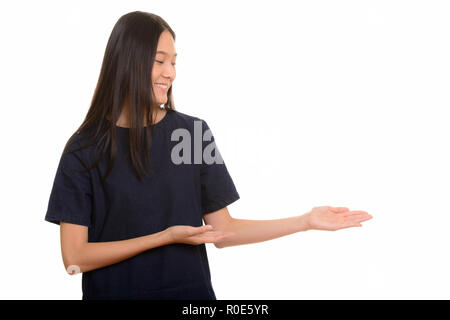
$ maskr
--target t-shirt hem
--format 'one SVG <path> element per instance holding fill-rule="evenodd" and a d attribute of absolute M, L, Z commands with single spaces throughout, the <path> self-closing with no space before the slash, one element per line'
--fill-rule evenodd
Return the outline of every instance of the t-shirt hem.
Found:
<path fill-rule="evenodd" d="M 219 210 L 233 203 L 239 199 L 240 199 L 240 196 L 237 191 L 236 191 L 228 197 L 214 202 L 214 204 L 212 204 L 204 208 L 203 207 L 202 213 L 203 215 L 209 213 Z"/>
<path fill-rule="evenodd" d="M 82 220 L 83 219 L 77 219 L 73 217 L 64 217 L 52 215 L 49 214 L 45 216 L 45 220 L 54 224 L 60 225 L 60 222 L 65 222 L 75 224 L 77 224 L 89 227 L 90 225 L 90 223 Z"/>
<path fill-rule="evenodd" d="M 82 300 L 217 300 L 213 289 L 211 285 L 200 283 L 201 284 L 195 283 L 197 284 L 184 285 L 171 288 L 162 289 L 156 290 L 146 291 L 138 293 L 133 293 L 126 295 L 101 295 L 89 294 L 83 293 Z M 200 296 L 198 294 L 193 296 L 186 295 L 181 297 L 179 293 L 177 297 L 177 292 L 184 290 L 194 289 L 195 288 L 206 289 Z"/>

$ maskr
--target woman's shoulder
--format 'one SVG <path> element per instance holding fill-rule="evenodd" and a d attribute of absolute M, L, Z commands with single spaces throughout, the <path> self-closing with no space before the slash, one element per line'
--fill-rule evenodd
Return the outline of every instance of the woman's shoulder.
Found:
<path fill-rule="evenodd" d="M 80 160 L 83 164 L 87 165 L 98 153 L 98 147 L 97 142 L 98 138 L 95 137 L 93 130 L 83 129 L 74 132 L 67 140 L 65 146 L 63 150 L 62 157 L 75 157 Z"/>
<path fill-rule="evenodd" d="M 176 110 L 172 110 L 172 112 L 176 118 L 182 121 L 190 122 L 197 121 L 202 121 L 202 119 L 201 118 L 191 114 L 187 114 L 187 113 Z"/>
<path fill-rule="evenodd" d="M 205 128 L 205 120 L 204 120 L 198 116 L 192 114 L 184 113 L 186 112 L 181 112 L 177 110 L 173 110 L 172 112 L 174 120 L 173 123 L 177 128 L 185 128 L 189 130 L 194 130 L 195 127 L 198 126 L 201 128 Z"/>

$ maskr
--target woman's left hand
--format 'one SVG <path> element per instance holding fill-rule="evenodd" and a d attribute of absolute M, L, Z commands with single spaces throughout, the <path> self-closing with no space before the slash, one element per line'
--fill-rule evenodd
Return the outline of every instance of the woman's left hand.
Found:
<path fill-rule="evenodd" d="M 372 219 L 371 215 L 364 211 L 351 211 L 345 207 L 341 207 L 322 206 L 318 207 L 314 207 L 310 212 L 306 213 L 307 219 L 307 223 L 310 230 L 320 230 L 335 231 L 341 229 L 353 227 L 362 227 L 361 222 L 366 221 Z"/>

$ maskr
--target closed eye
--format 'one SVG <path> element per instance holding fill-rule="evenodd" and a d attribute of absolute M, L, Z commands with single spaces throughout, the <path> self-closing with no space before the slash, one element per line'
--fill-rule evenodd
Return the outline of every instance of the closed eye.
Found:
<path fill-rule="evenodd" d="M 163 61 L 159 61 L 155 60 L 157 62 L 161 64 L 163 63 Z M 176 65 L 176 63 L 172 63 L 172 65 Z"/>

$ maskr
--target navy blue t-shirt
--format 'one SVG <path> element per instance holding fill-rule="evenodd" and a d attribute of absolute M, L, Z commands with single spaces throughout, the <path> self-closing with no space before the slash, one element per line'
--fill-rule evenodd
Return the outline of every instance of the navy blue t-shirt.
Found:
<path fill-rule="evenodd" d="M 59 221 L 88 226 L 88 242 L 100 242 L 124 240 L 156 233 L 174 225 L 202 226 L 203 215 L 223 208 L 240 198 L 238 193 L 217 147 L 211 152 L 215 142 L 207 123 L 199 118 L 169 109 L 166 114 L 154 127 L 154 133 L 150 150 L 150 162 L 154 172 L 143 176 L 143 182 L 139 181 L 130 160 L 125 154 L 129 152 L 128 128 L 116 126 L 118 147 L 113 169 L 105 181 L 101 179 L 108 167 L 108 160 L 105 155 L 97 166 L 83 174 L 76 171 L 88 168 L 99 155 L 94 146 L 61 155 L 49 201 L 45 220 L 59 225 Z M 205 244 L 195 245 L 177 243 L 150 249 L 118 263 L 82 273 L 82 284 L 83 300 L 92 299 L 216 299 L 212 284 Z M 199 145 L 202 153 L 219 156 L 214 163 L 203 157 L 198 161 Z M 72 151 L 88 142 L 76 139 Z M 182 140 L 191 146 L 180 151 Z M 183 156 L 185 161 L 190 155 L 190 161 L 177 164 Z M 77 138 L 83 135 L 78 133 Z"/>

